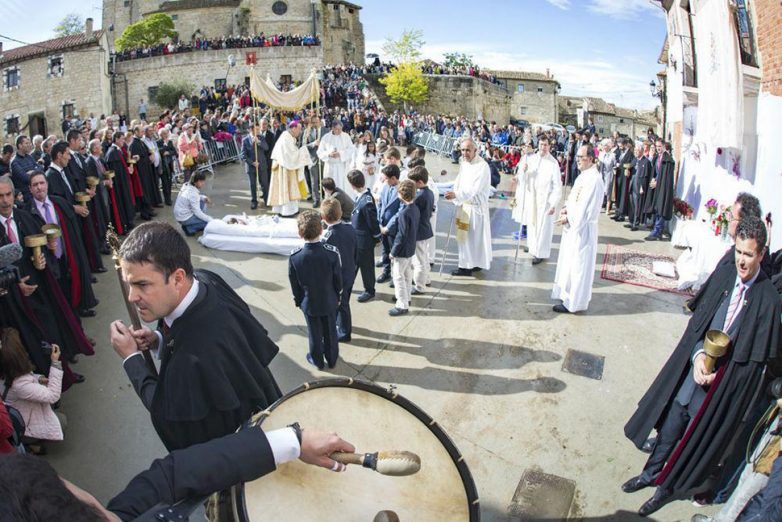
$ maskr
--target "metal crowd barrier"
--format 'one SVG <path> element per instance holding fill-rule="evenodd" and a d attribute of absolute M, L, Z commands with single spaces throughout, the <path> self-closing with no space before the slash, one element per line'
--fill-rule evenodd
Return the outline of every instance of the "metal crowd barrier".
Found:
<path fill-rule="evenodd" d="M 424 147 L 429 152 L 434 152 L 441 155 L 449 157 L 451 156 L 454 150 L 458 148 L 458 139 L 425 131 L 421 132 L 415 133 L 413 137 L 413 144 Z"/>
<path fill-rule="evenodd" d="M 219 141 L 211 140 L 205 141 L 205 148 L 209 159 L 207 168 L 207 163 L 200 164 L 197 170 L 202 170 L 208 168 L 210 171 L 213 165 L 237 161 L 242 158 L 237 141 L 233 138 L 226 141 Z"/>

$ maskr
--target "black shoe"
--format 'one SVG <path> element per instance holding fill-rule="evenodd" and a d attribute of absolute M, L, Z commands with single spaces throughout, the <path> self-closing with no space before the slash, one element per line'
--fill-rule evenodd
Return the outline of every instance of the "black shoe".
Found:
<path fill-rule="evenodd" d="M 635 226 L 631 226 L 633 227 L 630 227 L 630 231 L 634 232 L 639 230 L 639 227 Z"/>
<path fill-rule="evenodd" d="M 544 259 L 535 257 L 533 257 L 532 261 L 532 265 L 536 265 L 541 263 L 545 260 Z"/>
<path fill-rule="evenodd" d="M 377 283 L 383 283 L 388 281 L 392 279 L 389 273 L 382 273 L 376 280 Z"/>
<path fill-rule="evenodd" d="M 407 314 L 409 311 L 409 309 L 402 309 L 395 307 L 388 311 L 389 316 L 395 317 Z"/>
<path fill-rule="evenodd" d="M 624 228 L 626 228 L 630 229 L 634 227 L 635 226 L 631 223 L 629 223 L 624 225 Z"/>
<path fill-rule="evenodd" d="M 626 493 L 633 493 L 647 487 L 652 485 L 643 479 L 641 474 L 630 479 L 621 486 L 622 491 Z"/>
<path fill-rule="evenodd" d="M 644 453 L 651 454 L 655 446 L 657 441 L 657 437 L 649 437 L 644 443 L 641 448 L 641 451 Z"/>
<path fill-rule="evenodd" d="M 642 505 L 638 512 L 639 516 L 645 517 L 657 511 L 667 503 L 670 497 L 670 493 L 663 489 L 658 487 L 654 495 Z"/>
<path fill-rule="evenodd" d="M 458 268 L 458 269 L 451 272 L 452 277 L 453 276 L 472 276 L 472 271 L 468 269 L 462 268 Z"/>
<path fill-rule="evenodd" d="M 565 306 L 561 304 L 557 304 L 552 307 L 552 311 L 559 313 L 571 313 Z"/>
<path fill-rule="evenodd" d="M 360 303 L 364 303 L 374 299 L 375 295 L 374 293 L 370 293 L 365 291 L 366 292 L 364 292 L 358 296 L 357 301 Z"/>
<path fill-rule="evenodd" d="M 389 287 L 391 288 L 395 288 L 395 286 L 393 282 L 393 280 L 389 283 Z"/>
<path fill-rule="evenodd" d="M 382 267 L 384 266 L 384 262 L 381 260 L 382 261 L 377 261 L 374 266 L 377 268 Z"/>
<path fill-rule="evenodd" d="M 525 246 L 523 248 L 523 252 L 525 253 L 529 253 L 529 247 Z"/>
<path fill-rule="evenodd" d="M 93 317 L 97 314 L 94 310 L 90 309 L 83 309 L 78 311 L 78 315 L 84 318 Z"/>
<path fill-rule="evenodd" d="M 424 292 L 417 290 L 419 289 L 413 288 L 411 291 L 411 295 L 425 295 Z"/>
<path fill-rule="evenodd" d="M 167 200 L 166 202 L 165 200 L 165 205 L 168 206 L 172 206 L 172 204 L 171 200 Z"/>
<path fill-rule="evenodd" d="M 102 267 L 98 267 L 95 271 L 95 273 L 103 273 L 107 272 L 107 270 L 106 268 L 101 266 Z"/>
<path fill-rule="evenodd" d="M 347 343 L 351 341 L 351 336 L 349 335 L 342 335 L 338 337 L 338 342 L 342 342 Z M 332 364 L 328 366 L 331 368 L 333 368 Z"/>
<path fill-rule="evenodd" d="M 625 221 L 625 217 L 623 216 L 619 216 L 621 217 L 616 217 L 615 216 L 614 221 L 619 222 L 623 222 Z"/>
<path fill-rule="evenodd" d="M 90 278 L 90 282 L 93 283 L 97 283 L 97 278 L 93 275 L 91 275 Z"/>
<path fill-rule="evenodd" d="M 660 240 L 660 236 L 654 235 L 655 234 L 651 234 L 643 239 L 646 241 L 658 241 Z"/>
<path fill-rule="evenodd" d="M 474 267 L 470 270 L 473 272 L 480 272 L 482 269 L 479 267 Z"/>
<path fill-rule="evenodd" d="M 74 379 L 74 383 L 79 384 L 85 382 L 86 379 L 84 375 L 74 372 L 73 373 Z"/>
<path fill-rule="evenodd" d="M 251 202 L 251 210 L 253 210 L 257 209 L 258 205 L 257 201 L 255 202 Z"/>
<path fill-rule="evenodd" d="M 323 370 L 325 366 L 320 365 L 320 366 L 316 364 L 311 354 L 307 353 L 306 358 L 307 362 L 313 366 L 317 367 L 319 370 Z"/>
<path fill-rule="evenodd" d="M 321 205 L 319 201 L 313 204 L 313 209 L 316 209 L 320 207 Z"/>

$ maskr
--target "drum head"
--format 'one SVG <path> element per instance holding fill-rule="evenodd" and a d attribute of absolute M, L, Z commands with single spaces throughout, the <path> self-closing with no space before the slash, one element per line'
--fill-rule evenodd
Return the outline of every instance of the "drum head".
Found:
<path fill-rule="evenodd" d="M 374 385 L 352 380 L 330 379 L 305 385 L 282 398 L 270 409 L 271 413 L 258 419 L 265 431 L 281 428 L 298 421 L 304 429 L 330 430 L 354 444 L 358 453 L 385 450 L 407 450 L 421 457 L 421 470 L 414 475 L 402 477 L 385 476 L 353 464 L 342 474 L 296 461 L 283 464 L 274 472 L 245 485 L 235 500 L 239 517 L 250 521 L 271 520 L 322 521 L 372 521 L 380 511 L 392 511 L 403 521 L 471 521 L 479 519 L 478 499 L 470 473 L 452 442 L 433 420 L 410 402 Z"/>

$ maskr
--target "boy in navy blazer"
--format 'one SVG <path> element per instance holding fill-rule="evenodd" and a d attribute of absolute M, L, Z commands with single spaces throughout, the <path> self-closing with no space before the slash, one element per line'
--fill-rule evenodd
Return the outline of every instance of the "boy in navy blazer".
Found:
<path fill-rule="evenodd" d="M 289 278 L 295 303 L 304 313 L 308 328 L 309 342 L 309 352 L 306 357 L 308 362 L 320 369 L 324 369 L 324 358 L 330 369 L 335 366 L 338 356 L 338 340 L 336 328 L 336 316 L 343 287 L 340 254 L 336 247 L 320 241 L 322 226 L 319 213 L 311 210 L 302 212 L 297 219 L 299 236 L 306 241 L 305 245 L 293 251 L 289 259 Z"/>
<path fill-rule="evenodd" d="M 375 246 L 380 241 L 381 237 L 377 208 L 371 190 L 365 188 L 365 178 L 362 172 L 358 170 L 354 170 L 348 173 L 347 179 L 354 191 L 358 194 L 351 216 L 351 223 L 356 232 L 357 246 L 356 261 L 357 269 L 361 271 L 362 280 L 365 291 L 356 298 L 360 304 L 375 298 L 374 252 Z"/>
<path fill-rule="evenodd" d="M 356 274 L 356 233 L 351 224 L 342 221 L 342 207 L 339 201 L 333 197 L 324 199 L 320 208 L 321 216 L 328 226 L 322 237 L 322 241 L 337 248 L 342 264 L 341 270 L 342 284 L 342 292 L 336 318 L 336 325 L 339 342 L 347 342 L 351 341 L 352 323 L 349 301 Z"/>
<path fill-rule="evenodd" d="M 433 236 L 431 217 L 434 209 L 435 201 L 434 195 L 427 185 L 429 177 L 428 172 L 424 166 L 416 166 L 409 171 L 408 179 L 414 182 L 417 189 L 417 193 L 414 204 L 420 210 L 420 218 L 416 236 L 416 249 L 413 261 L 413 273 L 414 287 L 411 291 L 411 295 L 420 295 L 424 293 L 426 286 L 430 284 L 430 265 L 434 260 L 429 258 L 429 241 Z"/>
<path fill-rule="evenodd" d="M 392 261 L 392 275 L 395 289 L 396 305 L 389 312 L 389 316 L 400 316 L 408 313 L 413 275 L 412 263 L 416 250 L 416 236 L 420 219 L 420 212 L 417 206 L 413 203 L 416 193 L 414 181 L 406 180 L 399 183 L 398 190 L 398 197 L 402 205 L 401 209 L 397 218 L 397 231 L 390 252 L 390 257 Z"/>
<path fill-rule="evenodd" d="M 378 210 L 378 217 L 381 227 L 386 227 L 397 213 L 400 207 L 400 202 L 397 196 L 397 191 L 396 186 L 399 181 L 400 170 L 398 166 L 390 164 L 383 167 L 382 172 L 386 179 L 380 194 Z M 392 238 L 387 234 L 383 234 L 382 239 L 382 263 L 383 271 L 376 281 L 379 283 L 387 282 L 390 278 L 391 267 L 389 255 L 391 246 L 393 242 Z"/>

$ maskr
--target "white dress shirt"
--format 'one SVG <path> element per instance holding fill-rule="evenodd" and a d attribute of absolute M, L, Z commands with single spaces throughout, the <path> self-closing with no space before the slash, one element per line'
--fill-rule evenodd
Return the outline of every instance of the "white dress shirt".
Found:
<path fill-rule="evenodd" d="M 7 219 L 12 219 L 10 224 L 13 231 L 17 240 L 17 245 L 19 242 L 19 232 L 16 221 L 13 214 L 7 218 L 1 215 L 0 216 L 0 224 L 2 224 L 4 231 L 8 232 L 7 231 Z"/>

